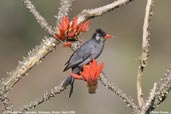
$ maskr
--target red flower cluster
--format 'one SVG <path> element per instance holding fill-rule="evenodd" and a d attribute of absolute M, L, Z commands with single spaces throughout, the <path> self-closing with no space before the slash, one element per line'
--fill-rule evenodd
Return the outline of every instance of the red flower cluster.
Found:
<path fill-rule="evenodd" d="M 87 85 L 89 93 L 93 94 L 93 92 L 94 94 L 97 87 L 98 79 L 100 75 L 101 71 L 102 73 L 103 65 L 105 64 L 101 63 L 100 65 L 97 65 L 97 61 L 95 60 L 94 60 L 93 61 L 88 64 L 90 65 L 83 65 L 83 70 L 81 73 L 80 71 L 80 75 L 71 73 L 71 76 L 76 79 L 85 80 L 87 83 Z"/>
<path fill-rule="evenodd" d="M 54 34 L 55 38 L 56 38 L 63 41 L 67 42 L 65 45 L 64 43 L 64 46 L 68 46 L 72 44 L 72 42 L 69 42 L 69 44 L 68 41 L 73 40 L 77 40 L 77 36 L 82 32 L 86 32 L 88 30 L 89 22 L 90 21 L 86 21 L 83 23 L 84 22 L 78 23 L 78 18 L 77 16 L 73 18 L 73 19 L 69 24 L 69 20 L 67 16 L 63 16 L 58 28 L 59 28 L 57 33 Z"/>

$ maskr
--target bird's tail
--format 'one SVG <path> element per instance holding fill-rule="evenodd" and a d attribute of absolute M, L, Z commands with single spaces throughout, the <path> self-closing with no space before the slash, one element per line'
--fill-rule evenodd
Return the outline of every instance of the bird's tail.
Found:
<path fill-rule="evenodd" d="M 75 79 L 72 77 L 70 76 L 69 75 L 65 81 L 65 83 L 69 84 L 71 87 L 70 86 L 69 98 L 70 98 L 73 92 L 74 84 Z M 82 68 L 77 67 L 72 69 L 72 73 L 77 74 L 81 71 L 79 70 L 82 70 Z"/>
<path fill-rule="evenodd" d="M 74 78 L 70 76 L 71 78 L 71 83 L 70 84 L 71 86 L 69 94 L 69 98 L 70 98 L 73 92 L 74 83 L 75 79 Z"/>
<path fill-rule="evenodd" d="M 68 76 L 65 81 L 65 84 L 69 85 L 68 84 L 72 87 L 70 87 L 69 98 L 70 98 L 73 92 L 74 83 L 75 79 L 73 77 L 69 76 Z"/>

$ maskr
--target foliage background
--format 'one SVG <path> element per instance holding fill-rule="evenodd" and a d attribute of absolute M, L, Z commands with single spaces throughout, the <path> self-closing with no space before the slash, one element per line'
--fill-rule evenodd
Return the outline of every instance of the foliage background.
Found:
<path fill-rule="evenodd" d="M 142 30 L 146 1 L 136 0 L 131 4 L 120 8 L 104 15 L 104 16 L 93 19 L 90 24 L 90 31 L 79 36 L 81 38 L 85 41 L 89 39 L 97 27 L 103 28 L 105 31 L 114 36 L 114 38 L 107 41 L 103 53 L 98 60 L 105 62 L 105 71 L 108 75 L 111 81 L 114 82 L 129 95 L 136 99 L 136 75 L 139 62 L 139 58 L 141 51 Z M 0 78 L 5 78 L 7 72 L 13 70 L 18 63 L 17 61 L 22 59 L 22 57 L 27 55 L 27 52 L 40 43 L 41 39 L 48 34 L 42 30 L 32 15 L 28 11 L 20 0 L 1 0 L 0 3 L 0 60 Z M 16 109 L 18 109 L 21 105 L 26 104 L 37 97 L 41 96 L 45 91 L 58 84 L 71 72 L 69 71 L 63 73 L 64 64 L 72 53 L 72 51 L 59 45 L 54 52 L 48 55 L 41 64 L 37 66 L 28 73 L 30 74 L 20 81 L 10 92 L 10 97 Z M 170 46 L 171 38 L 171 13 L 169 13 L 171 9 L 170 5 L 171 1 L 169 0 L 155 0 L 154 15 L 152 18 L 152 27 L 150 55 L 149 61 L 143 75 L 143 90 L 146 97 L 149 90 L 153 87 L 153 83 L 159 80 L 163 75 L 168 67 L 170 67 L 171 59 L 171 44 Z M 74 91 L 74 93 L 70 99 L 68 97 L 69 89 L 68 89 L 45 103 L 40 105 L 35 110 L 52 111 L 76 111 L 76 113 L 85 114 L 91 114 L 95 113 L 102 114 L 106 113 L 109 114 L 115 113 L 122 114 L 127 112 L 131 109 L 125 108 L 125 104 L 116 96 L 113 96 L 111 92 L 104 88 L 100 82 L 96 94 L 92 95 L 88 94 L 85 82 L 81 81 L 76 81 Z M 46 18 L 51 25 L 55 25 L 55 16 L 57 13 L 59 5 L 59 0 L 37 0 L 33 2 L 42 15 Z M 72 9 L 69 14 L 70 19 L 86 8 L 95 8 L 106 4 L 112 2 L 112 0 L 75 0 L 73 3 Z M 171 95 L 169 95 L 168 99 L 156 110 L 160 111 L 171 111 L 170 107 Z M 0 104 L 0 109 L 2 109 L 2 104 Z"/>

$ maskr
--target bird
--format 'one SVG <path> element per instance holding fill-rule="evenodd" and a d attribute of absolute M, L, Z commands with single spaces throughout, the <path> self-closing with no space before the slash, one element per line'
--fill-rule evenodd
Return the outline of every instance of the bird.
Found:
<path fill-rule="evenodd" d="M 112 38 L 112 36 L 103 31 L 101 28 L 97 28 L 91 39 L 86 42 L 81 46 L 71 55 L 69 59 L 66 63 L 66 67 L 64 68 L 63 72 L 67 71 L 68 69 L 72 69 L 72 73 L 77 74 L 79 74 L 80 70 L 81 72 L 83 68 L 83 65 L 85 65 L 92 61 L 93 59 L 97 59 L 101 54 L 104 48 L 104 46 L 106 39 Z M 70 90 L 69 97 L 70 99 L 71 95 L 73 92 L 74 81 L 75 79 L 70 76 L 65 80 L 70 83 L 71 87 Z"/>

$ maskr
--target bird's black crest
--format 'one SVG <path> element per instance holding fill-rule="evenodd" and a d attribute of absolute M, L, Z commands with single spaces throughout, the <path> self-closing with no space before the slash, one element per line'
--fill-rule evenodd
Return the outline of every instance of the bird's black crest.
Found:
<path fill-rule="evenodd" d="M 101 28 L 97 28 L 99 29 L 96 29 L 96 33 L 98 33 L 102 35 L 103 36 L 107 35 L 106 34 Z"/>
<path fill-rule="evenodd" d="M 95 38 L 97 34 L 97 33 L 101 35 L 103 38 L 106 34 L 101 28 L 97 28 L 99 29 L 96 29 L 95 33 L 93 34 L 92 38 Z"/>

